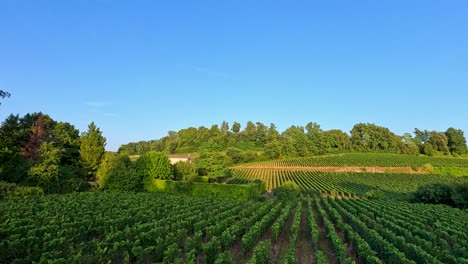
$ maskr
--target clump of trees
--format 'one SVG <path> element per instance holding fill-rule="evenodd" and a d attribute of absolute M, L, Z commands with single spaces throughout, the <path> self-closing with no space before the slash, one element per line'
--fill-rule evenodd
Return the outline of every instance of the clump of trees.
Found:
<path fill-rule="evenodd" d="M 94 180 L 97 166 L 101 161 L 103 155 L 96 152 L 87 152 L 86 149 L 104 149 L 106 141 L 99 130 L 92 122 L 89 126 L 89 130 L 81 134 L 74 126 L 66 122 L 59 122 L 54 120 L 49 116 L 42 113 L 33 113 L 20 117 L 16 115 L 9 115 L 0 126 L 0 180 L 22 186 L 39 187 L 43 189 L 45 193 L 61 193 L 86 190 L 90 186 L 89 182 Z M 88 163 L 92 159 L 94 163 Z"/>
<path fill-rule="evenodd" d="M 213 125 L 209 128 L 203 127 L 196 128 L 192 127 L 176 131 L 170 131 L 168 135 L 158 140 L 144 141 L 122 145 L 119 149 L 119 153 L 136 154 L 143 154 L 149 151 L 158 151 L 168 153 L 200 153 L 198 168 L 207 170 L 209 175 L 218 171 L 218 167 L 234 164 L 272 159 L 352 152 L 380 152 L 410 154 L 441 155 L 452 155 L 457 156 L 467 153 L 466 139 L 461 129 L 450 128 L 443 132 L 431 131 L 415 129 L 414 136 L 408 132 L 402 136 L 396 135 L 387 128 L 368 123 L 360 123 L 355 125 L 349 134 L 337 129 L 325 131 L 316 123 L 310 122 L 305 126 L 292 126 L 280 133 L 274 124 L 267 126 L 260 122 L 253 123 L 249 121 L 242 131 L 240 123 L 234 122 L 231 127 L 227 122 L 223 122 L 221 126 Z"/>
<path fill-rule="evenodd" d="M 300 195 L 300 188 L 295 182 L 291 181 L 286 181 L 280 186 L 274 189 L 273 190 L 273 194 L 275 198 L 282 200 L 289 201 L 293 201 L 297 199 Z"/>
<path fill-rule="evenodd" d="M 466 183 L 461 183 L 450 185 L 442 183 L 438 183 L 420 186 L 412 196 L 412 202 L 418 202 L 436 204 L 443 204 L 460 207 L 461 208 L 468 208 L 468 183 L 464 182 Z"/>

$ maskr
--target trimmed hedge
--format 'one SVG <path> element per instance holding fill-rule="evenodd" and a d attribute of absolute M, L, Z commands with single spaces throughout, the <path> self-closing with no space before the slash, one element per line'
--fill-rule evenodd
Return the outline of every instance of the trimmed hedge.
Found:
<path fill-rule="evenodd" d="M 210 183 L 194 182 L 176 181 L 166 180 L 153 179 L 145 181 L 145 190 L 152 192 L 161 192 L 182 194 L 186 194 L 196 196 L 230 198 L 244 200 L 248 200 L 258 196 L 265 192 L 264 186 L 260 183 L 244 184 L 224 184 Z"/>

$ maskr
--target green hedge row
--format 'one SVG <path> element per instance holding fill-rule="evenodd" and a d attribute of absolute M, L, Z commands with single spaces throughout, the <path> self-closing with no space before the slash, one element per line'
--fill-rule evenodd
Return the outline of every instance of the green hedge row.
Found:
<path fill-rule="evenodd" d="M 230 198 L 244 200 L 248 200 L 262 194 L 266 191 L 265 186 L 262 182 L 247 184 L 223 184 L 213 183 L 193 182 L 177 181 L 153 179 L 145 182 L 145 190 L 152 192 L 162 192 L 169 193 L 186 194 L 196 196 L 214 197 L 225 198 Z"/>

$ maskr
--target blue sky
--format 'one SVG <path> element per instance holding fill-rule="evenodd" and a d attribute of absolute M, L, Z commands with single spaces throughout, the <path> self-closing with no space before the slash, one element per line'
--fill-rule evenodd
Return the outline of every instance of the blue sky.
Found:
<path fill-rule="evenodd" d="M 114 150 L 126 142 L 160 138 L 170 130 L 237 121 L 244 125 L 249 120 L 276 124 L 280 131 L 292 125 L 304 125 L 310 121 L 318 122 L 325 129 L 340 128 L 348 133 L 357 122 L 370 122 L 387 127 L 400 135 L 416 128 L 442 131 L 451 126 L 462 129 L 468 134 L 468 2 L 463 0 L 437 1 L 221 1 L 120 1 L 104 0 L 36 1 L 0 0 L 0 89 L 10 91 L 12 97 L 1 101 L 0 112 L 1 121 L 10 113 L 20 114 L 41 111 L 50 115 L 56 120 L 70 122 L 83 131 L 92 120 L 103 130 L 108 142 L 107 149 Z"/>

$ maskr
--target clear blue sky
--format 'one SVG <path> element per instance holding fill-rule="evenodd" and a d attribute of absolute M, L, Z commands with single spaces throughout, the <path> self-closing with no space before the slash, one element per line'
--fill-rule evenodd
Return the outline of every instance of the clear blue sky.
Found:
<path fill-rule="evenodd" d="M 42 111 L 56 120 L 70 122 L 83 131 L 92 120 L 103 130 L 108 142 L 107 149 L 116 150 L 122 143 L 159 138 L 171 130 L 237 121 L 244 125 L 249 120 L 276 124 L 280 131 L 292 125 L 304 125 L 310 121 L 318 122 L 325 129 L 340 128 L 348 133 L 357 122 L 372 122 L 389 128 L 396 133 L 412 132 L 415 127 L 442 131 L 451 126 L 463 129 L 468 135 L 468 0 L 435 1 L 329 1 L 136 1 L 88 0 L 46 1 L 0 0 L 0 89 L 9 91 L 13 97 L 1 101 L 0 112 L 1 121 L 10 113 L 21 114 Z"/>

